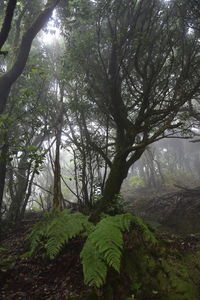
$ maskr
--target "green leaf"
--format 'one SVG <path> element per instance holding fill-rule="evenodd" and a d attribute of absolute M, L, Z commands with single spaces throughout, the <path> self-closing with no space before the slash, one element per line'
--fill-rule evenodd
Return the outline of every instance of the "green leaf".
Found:
<path fill-rule="evenodd" d="M 82 234 L 84 232 L 85 234 L 90 233 L 94 225 L 88 221 L 88 217 L 80 213 L 71 214 L 69 210 L 64 210 L 62 211 L 53 211 L 45 216 L 44 220 L 35 225 L 28 239 L 30 240 L 30 250 L 31 254 L 38 253 L 36 252 L 42 248 L 45 251 L 47 256 L 51 259 L 55 258 L 59 253 L 65 244 L 72 238 Z"/>
<path fill-rule="evenodd" d="M 105 281 L 108 267 L 112 267 L 114 269 L 118 272 L 120 272 L 120 268 L 121 258 L 123 246 L 123 239 L 122 232 L 129 229 L 131 222 L 132 216 L 129 214 L 123 214 L 121 215 L 111 216 L 107 216 L 98 223 L 95 228 L 88 237 L 85 243 L 82 251 L 80 256 L 82 261 L 85 281 L 85 283 L 93 286 L 100 287 Z"/>

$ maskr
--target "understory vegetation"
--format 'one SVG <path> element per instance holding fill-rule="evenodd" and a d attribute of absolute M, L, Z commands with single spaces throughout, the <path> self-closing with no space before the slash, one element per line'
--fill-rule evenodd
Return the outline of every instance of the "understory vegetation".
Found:
<path fill-rule="evenodd" d="M 141 219 L 130 214 L 123 214 L 112 216 L 104 215 L 99 223 L 94 226 L 87 217 L 79 213 L 72 214 L 65 210 L 61 212 L 56 211 L 45 216 L 44 220 L 36 224 L 28 238 L 30 242 L 30 251 L 26 255 L 32 255 L 38 252 L 43 252 L 48 258 L 53 259 L 59 255 L 70 239 L 79 236 L 83 238 L 84 242 L 83 248 L 80 254 L 81 262 L 83 266 L 83 271 L 85 284 L 99 289 L 99 299 L 115 299 L 115 292 L 109 285 L 110 279 L 106 280 L 108 270 L 114 272 L 111 278 L 111 283 L 115 277 L 126 274 L 128 283 L 127 290 L 119 293 L 122 300 L 131 295 L 131 299 L 146 299 L 155 295 L 161 299 L 198 299 L 199 295 L 198 283 L 200 283 L 196 276 L 199 272 L 200 262 L 200 243 L 195 260 L 191 263 L 195 264 L 197 259 L 197 264 L 195 268 L 197 272 L 194 277 L 190 273 L 191 266 L 189 260 L 194 260 L 194 257 L 183 258 L 177 250 L 174 255 L 173 250 L 167 251 L 167 244 L 173 242 L 169 240 L 160 241 L 156 238 L 154 233 L 145 225 Z"/>
<path fill-rule="evenodd" d="M 68 269 L 65 269 L 67 254 L 70 249 L 70 244 L 80 245 L 77 255 L 80 262 L 79 273 L 83 273 L 86 290 L 77 296 L 74 290 L 66 299 L 134 299 L 141 300 L 145 299 L 178 300 L 198 300 L 200 295 L 199 287 L 200 269 L 200 239 L 199 235 L 186 236 L 181 238 L 173 234 L 162 233 L 151 226 L 146 226 L 141 219 L 129 213 L 112 216 L 104 215 L 96 225 L 88 221 L 88 217 L 80 213 L 71 213 L 67 209 L 61 212 L 56 211 L 49 213 L 43 217 L 41 221 L 36 223 L 30 233 L 25 236 L 27 240 L 25 248 L 20 255 L 9 255 L 9 250 L 5 248 L 0 249 L 1 260 L 0 269 L 3 274 L 13 272 L 17 264 L 31 264 L 37 265 L 42 263 L 56 270 L 56 266 L 63 268 L 63 276 L 68 277 Z M 49 292 L 53 300 L 56 295 Z M 76 249 L 73 245 L 72 252 Z M 69 255 L 73 256 L 73 252 Z"/>

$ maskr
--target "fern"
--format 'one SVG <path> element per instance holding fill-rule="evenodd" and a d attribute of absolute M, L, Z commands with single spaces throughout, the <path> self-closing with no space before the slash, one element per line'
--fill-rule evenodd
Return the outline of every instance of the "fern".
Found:
<path fill-rule="evenodd" d="M 32 255 L 42 248 L 46 251 L 47 256 L 51 259 L 55 258 L 60 252 L 64 245 L 68 243 L 69 239 L 81 235 L 87 236 L 87 239 L 82 250 L 80 255 L 83 266 L 84 279 L 86 284 L 99 288 L 104 284 L 109 267 L 111 267 L 118 272 L 120 272 L 120 266 L 123 247 L 123 232 L 132 229 L 139 233 L 144 243 L 153 244 L 157 242 L 154 236 L 140 218 L 132 216 L 131 214 L 123 214 L 112 216 L 106 216 L 95 226 L 90 222 L 88 221 L 88 217 L 80 213 L 71 214 L 67 209 L 63 211 L 54 211 L 46 215 L 42 221 L 35 225 L 29 237 L 31 243 L 30 247 L 31 249 L 30 254 Z M 133 236 L 133 243 L 134 241 L 134 234 Z"/>
<path fill-rule="evenodd" d="M 49 224 L 50 224 L 53 219 L 58 213 L 57 211 L 53 211 L 50 213 L 46 213 L 46 214 L 43 220 L 35 224 L 32 231 L 28 237 L 27 239 L 30 241 L 30 250 L 29 254 L 32 255 L 44 244 L 44 241 L 47 237 L 47 233 Z"/>
<path fill-rule="evenodd" d="M 84 232 L 88 234 L 92 230 L 93 226 L 87 219 L 89 218 L 80 213 L 70 214 L 68 210 L 64 210 L 62 211 L 55 211 L 45 216 L 44 220 L 35 225 L 32 232 L 29 237 L 31 243 L 30 248 L 31 248 L 30 255 L 34 254 L 42 246 L 46 251 L 47 256 L 51 259 L 55 258 L 59 253 L 65 244 L 67 244 L 70 239 L 79 235 Z"/>
<path fill-rule="evenodd" d="M 155 245 L 157 242 L 157 241 L 153 233 L 148 229 L 147 225 L 143 222 L 141 218 L 134 216 L 132 216 L 132 223 L 133 225 L 138 227 L 141 232 L 141 235 L 143 239 L 143 241 L 149 244 Z"/>
<path fill-rule="evenodd" d="M 131 223 L 132 217 L 130 214 L 121 214 L 123 215 L 108 216 L 99 222 L 96 226 L 92 233 L 89 235 L 81 253 L 81 260 L 82 260 L 85 283 L 93 286 L 100 287 L 105 281 L 106 276 L 108 267 L 112 267 L 114 269 L 118 272 L 120 271 L 120 265 L 123 246 L 123 237 L 122 232 L 129 229 Z"/>
<path fill-rule="evenodd" d="M 103 259 L 103 258 L 99 253 L 94 244 L 93 244 L 90 239 L 90 243 L 88 240 L 83 249 L 81 253 L 81 257 L 83 266 L 83 270 L 85 283 L 91 285 L 89 286 L 94 286 L 98 288 L 103 285 L 107 274 L 107 269 L 108 269 L 107 265 Z"/>

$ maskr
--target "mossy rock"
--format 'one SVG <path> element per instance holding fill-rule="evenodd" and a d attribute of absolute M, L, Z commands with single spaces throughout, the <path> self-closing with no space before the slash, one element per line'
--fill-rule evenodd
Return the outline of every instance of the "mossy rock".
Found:
<path fill-rule="evenodd" d="M 163 270 L 157 277 L 159 281 L 159 286 L 160 288 L 164 293 L 163 299 L 170 300 L 195 300 L 199 299 L 198 287 L 195 285 L 190 276 L 190 273 L 187 267 L 184 263 L 184 261 L 175 259 L 165 259 L 167 260 L 163 260 L 161 264 L 162 264 Z"/>
<path fill-rule="evenodd" d="M 200 251 L 192 254 L 184 255 L 181 254 L 178 249 L 170 248 L 169 243 L 157 240 L 154 235 L 141 220 L 136 220 L 136 226 L 130 230 L 129 234 L 125 237 L 125 245 L 121 265 L 120 275 L 113 270 L 108 271 L 107 281 L 97 298 L 88 298 L 89 299 L 125 300 L 129 299 L 142 300 L 200 300 Z"/>
<path fill-rule="evenodd" d="M 199 300 L 200 298 L 199 288 L 198 287 L 200 283 L 200 254 L 199 259 L 198 266 L 196 266 L 195 273 L 192 272 L 191 265 L 191 260 L 196 261 L 195 257 L 188 257 L 186 262 L 184 257 L 168 255 L 167 252 L 163 253 L 163 246 L 158 244 L 154 249 L 147 246 L 146 248 L 142 246 L 126 251 L 124 257 L 124 262 L 125 268 L 131 279 L 132 284 L 129 295 L 134 294 L 137 300 Z"/>

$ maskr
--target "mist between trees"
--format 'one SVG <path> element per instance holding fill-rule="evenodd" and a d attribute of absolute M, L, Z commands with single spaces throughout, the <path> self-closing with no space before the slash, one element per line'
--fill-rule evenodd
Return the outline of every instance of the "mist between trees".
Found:
<path fill-rule="evenodd" d="M 92 212 L 92 218 L 98 218 L 101 212 L 117 213 L 119 208 L 120 190 L 125 200 L 134 201 L 133 193 L 160 194 L 174 190 L 176 186 L 192 187 L 198 185 L 200 174 L 200 159 L 198 139 L 199 134 L 200 56 L 200 32 L 198 2 L 194 1 L 125 0 L 107 1 L 66 1 L 48 1 L 46 5 L 39 1 L 18 1 L 13 8 L 14 16 L 8 13 L 10 9 L 6 2 L 0 2 L 0 17 L 1 33 L 7 30 L 7 34 L 0 35 L 0 144 L 0 200 L 1 216 L 17 223 L 22 219 L 26 210 L 46 210 L 69 207 L 86 212 Z M 51 20 L 51 31 L 47 26 L 54 9 L 54 16 Z M 58 29 L 60 35 L 55 34 Z"/>

